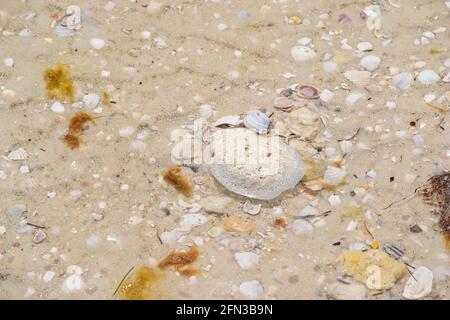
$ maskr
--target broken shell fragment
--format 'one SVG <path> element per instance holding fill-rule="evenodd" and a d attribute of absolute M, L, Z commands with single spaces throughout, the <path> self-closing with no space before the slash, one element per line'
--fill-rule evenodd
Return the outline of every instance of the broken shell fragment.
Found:
<path fill-rule="evenodd" d="M 304 46 L 294 46 L 291 50 L 291 55 L 293 59 L 297 62 L 303 62 L 312 59 L 317 55 L 315 51 L 312 49 L 308 47 Z"/>
<path fill-rule="evenodd" d="M 22 148 L 18 148 L 18 149 L 12 151 L 8 154 L 7 158 L 10 160 L 15 161 L 24 160 L 26 159 L 28 155 L 26 151 Z"/>
<path fill-rule="evenodd" d="M 363 57 L 360 62 L 360 64 L 365 70 L 370 71 L 374 71 L 379 67 L 381 60 L 378 56 L 374 55 L 369 55 L 364 57 Z"/>
<path fill-rule="evenodd" d="M 267 133 L 268 128 L 270 124 L 270 120 L 266 114 L 258 110 L 252 110 L 248 112 L 243 121 L 243 123 L 245 127 L 258 133 L 259 134 L 263 134 Z"/>
<path fill-rule="evenodd" d="M 240 128 L 215 131 L 213 138 L 210 170 L 215 179 L 230 191 L 251 198 L 265 200 L 273 199 L 285 191 L 294 187 L 301 179 L 305 172 L 305 166 L 296 150 L 282 141 L 278 136 L 259 136 L 251 130 Z"/>
<path fill-rule="evenodd" d="M 433 272 L 425 267 L 421 266 L 416 269 L 406 283 L 403 293 L 403 297 L 407 299 L 420 299 L 425 297 L 430 294 L 432 290 L 433 280 Z"/>
<path fill-rule="evenodd" d="M 310 85 L 299 85 L 298 87 L 297 85 L 296 91 L 298 96 L 305 99 L 318 99 L 320 95 L 319 90 L 316 88 Z"/>
<path fill-rule="evenodd" d="M 328 166 L 324 174 L 324 181 L 326 184 L 335 186 L 338 185 L 343 182 L 347 173 L 344 169 L 339 168 L 331 166 Z"/>
<path fill-rule="evenodd" d="M 250 202 L 251 201 L 246 201 L 243 206 L 243 211 L 251 215 L 255 215 L 259 214 L 260 211 L 262 206 L 261 204 L 257 204 L 255 205 Z"/>
<path fill-rule="evenodd" d="M 411 74 L 407 72 L 401 72 L 403 73 L 396 74 L 392 79 L 392 84 L 396 87 L 402 90 L 406 90 L 410 88 L 413 81 L 413 78 Z"/>
<path fill-rule="evenodd" d="M 236 126 L 242 123 L 242 122 L 239 116 L 235 115 L 229 115 L 231 116 L 226 116 L 222 117 L 215 121 L 213 125 L 217 127 L 226 126 Z"/>
<path fill-rule="evenodd" d="M 32 243 L 38 244 L 42 242 L 46 239 L 47 235 L 46 234 L 44 231 L 39 229 L 34 233 L 32 241 L 34 242 Z"/>
<path fill-rule="evenodd" d="M 348 80 L 357 85 L 363 87 L 367 86 L 370 82 L 371 73 L 367 71 L 351 70 L 344 72 L 344 77 Z"/>

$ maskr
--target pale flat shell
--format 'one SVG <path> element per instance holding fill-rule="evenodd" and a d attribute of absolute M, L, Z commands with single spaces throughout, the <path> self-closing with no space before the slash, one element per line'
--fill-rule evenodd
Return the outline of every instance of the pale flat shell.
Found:
<path fill-rule="evenodd" d="M 239 116 L 235 115 L 230 115 L 232 116 L 225 116 L 220 118 L 214 122 L 214 126 L 216 126 L 216 127 L 224 125 L 235 126 L 236 126 L 243 122 L 242 121 Z"/>
<path fill-rule="evenodd" d="M 294 187 L 301 179 L 305 172 L 305 166 L 296 150 L 282 141 L 277 136 L 261 136 L 248 129 L 240 128 L 234 128 L 217 131 L 214 136 L 212 149 L 215 153 L 210 166 L 210 170 L 212 174 L 224 187 L 233 192 L 248 197 L 263 200 L 270 200 L 278 196 L 283 192 Z M 229 161 L 228 155 L 236 155 L 241 158 Z M 261 152 L 261 146 L 268 146 L 270 152 Z M 241 153 L 238 152 L 237 146 L 244 147 L 245 151 Z M 254 151 L 255 147 L 258 151 Z"/>

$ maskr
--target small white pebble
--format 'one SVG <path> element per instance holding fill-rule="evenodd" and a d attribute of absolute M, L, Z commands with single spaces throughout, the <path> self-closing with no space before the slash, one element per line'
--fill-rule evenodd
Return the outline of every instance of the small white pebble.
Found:
<path fill-rule="evenodd" d="M 222 23 L 218 25 L 217 28 L 219 31 L 223 31 L 223 30 L 227 29 L 227 25 L 223 23 Z"/>
<path fill-rule="evenodd" d="M 14 59 L 10 57 L 8 57 L 4 59 L 4 62 L 5 66 L 9 67 L 13 67 L 14 65 Z"/>
<path fill-rule="evenodd" d="M 376 178 L 377 175 L 376 172 L 372 169 L 370 170 L 366 173 L 367 177 L 372 178 L 372 179 Z"/>
<path fill-rule="evenodd" d="M 102 49 L 105 45 L 105 41 L 102 39 L 98 38 L 94 38 L 90 40 L 90 42 L 91 46 L 95 49 L 98 50 Z"/>
<path fill-rule="evenodd" d="M 2 225 L 0 225 L 0 235 L 2 235 L 6 233 L 6 228 Z"/>
<path fill-rule="evenodd" d="M 151 36 L 151 32 L 149 31 L 143 31 L 141 34 L 142 38 L 145 39 L 149 39 Z"/>
<path fill-rule="evenodd" d="M 45 282 L 49 282 L 54 278 L 55 274 L 55 272 L 51 271 L 47 271 L 43 276 L 42 280 Z"/>
<path fill-rule="evenodd" d="M 52 104 L 51 109 L 53 112 L 58 113 L 64 113 L 65 109 L 63 105 L 61 103 L 57 102 L 56 102 Z"/>
<path fill-rule="evenodd" d="M 228 78 L 234 80 L 234 79 L 238 79 L 240 75 L 241 74 L 237 71 L 230 71 L 227 75 Z"/>
<path fill-rule="evenodd" d="M 131 136 L 134 132 L 135 130 L 134 128 L 130 126 L 126 126 L 119 129 L 119 135 L 122 137 L 127 137 Z"/>
<path fill-rule="evenodd" d="M 20 166 L 19 170 L 22 174 L 26 174 L 30 172 L 28 165 L 23 165 L 21 166 Z"/>
<path fill-rule="evenodd" d="M 341 204 L 341 200 L 339 196 L 337 195 L 332 195 L 328 198 L 328 202 L 329 202 L 331 206 L 337 206 Z"/>

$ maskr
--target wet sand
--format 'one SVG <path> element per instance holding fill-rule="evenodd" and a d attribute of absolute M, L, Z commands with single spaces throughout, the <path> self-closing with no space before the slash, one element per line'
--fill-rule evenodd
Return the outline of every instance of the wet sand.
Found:
<path fill-rule="evenodd" d="M 449 3 L 444 1 L 390 1 L 381 1 L 381 30 L 369 30 L 359 13 L 371 3 L 363 1 L 162 1 L 162 7 L 140 1 L 84 1 L 27 1 L 3 0 L 0 10 L 0 149 L 2 153 L 0 160 L 0 299 L 110 299 L 122 278 L 132 266 L 154 265 L 170 253 L 198 244 L 200 255 L 193 265 L 203 273 L 188 278 L 171 268 L 165 269 L 155 296 L 166 299 L 248 299 L 240 284 L 256 280 L 262 288 L 257 297 L 265 299 L 330 299 L 329 286 L 346 273 L 341 254 L 352 247 L 369 246 L 373 242 L 401 247 L 410 265 L 426 267 L 434 272 L 432 291 L 424 299 L 449 299 L 450 256 L 437 223 L 439 217 L 413 192 L 431 176 L 450 169 L 449 113 L 432 108 L 423 101 L 426 94 L 444 95 L 449 89 Z M 188 209 L 180 206 L 180 194 L 162 180 L 160 173 L 172 164 L 170 133 L 200 117 L 200 105 L 209 104 L 217 111 L 212 120 L 228 115 L 237 115 L 258 107 L 281 113 L 272 106 L 280 91 L 296 83 L 306 83 L 335 94 L 317 110 L 326 124 L 317 137 L 322 161 L 327 166 L 341 153 L 339 141 L 358 132 L 342 162 L 347 174 L 345 185 L 311 194 L 300 184 L 271 201 L 253 201 L 262 205 L 261 213 L 251 216 L 241 210 L 246 198 L 230 193 L 211 178 L 211 194 L 232 199 L 225 215 L 239 215 L 255 225 L 251 234 L 227 232 L 212 238 L 210 229 L 221 225 L 225 216 L 198 211 L 209 219 L 170 245 L 160 243 L 159 234 L 174 229 Z M 60 63 L 68 64 L 75 90 L 74 102 L 62 101 L 63 111 L 46 95 L 43 71 Z M 99 118 L 82 129 L 82 148 L 71 150 L 62 141 L 71 117 L 81 109 Z M 344 78 L 344 71 L 359 69 L 362 56 L 377 55 L 382 61 L 371 74 L 369 90 Z M 81 29 L 66 37 L 57 36 L 53 23 L 73 4 L 82 7 Z M 307 204 L 329 214 L 311 221 L 314 231 L 298 235 L 289 227 Z M 388 290 L 365 289 L 363 296 L 368 299 L 400 299 L 409 276 L 407 272 Z M 301 41 L 318 54 L 309 61 L 296 62 L 290 50 Z M 258 264 L 244 271 L 233 257 L 235 252 L 253 252 L 259 256 Z M 393 85 L 393 75 L 408 71 L 414 77 L 410 88 L 404 91 Z M 361 207 L 364 218 L 355 228 L 348 228 L 352 220 L 344 215 L 349 206 Z M 76 103 L 91 93 L 108 97 L 92 109 Z M 421 71 L 430 69 L 439 74 L 439 80 L 427 86 L 417 79 Z M 286 229 L 272 224 L 279 209 L 289 225 Z M 27 155 L 23 160 L 10 160 L 9 153 L 23 147 Z M 374 48 L 369 52 L 356 52 L 359 42 L 370 42 Z M 38 244 L 32 241 L 37 230 L 44 230 L 47 238 Z M 323 62 L 333 59 L 337 69 L 326 73 Z M 348 103 L 348 95 L 357 92 L 364 94 L 355 103 Z M 105 46 L 95 50 L 90 40 L 103 38 Z M 26 206 L 19 214 L 7 215 L 8 208 Z M 348 23 L 337 22 L 343 12 L 352 19 Z M 183 168 L 190 178 L 205 174 Z M 194 193 L 198 200 L 208 197 L 197 187 Z M 329 203 L 332 195 L 339 196 L 340 204 Z"/>

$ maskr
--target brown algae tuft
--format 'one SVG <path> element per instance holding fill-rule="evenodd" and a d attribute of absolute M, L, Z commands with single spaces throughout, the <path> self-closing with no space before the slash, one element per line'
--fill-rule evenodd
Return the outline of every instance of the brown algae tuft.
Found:
<path fill-rule="evenodd" d="M 83 112 L 78 112 L 70 119 L 68 132 L 63 136 L 63 141 L 71 150 L 79 148 L 82 142 L 80 138 L 83 126 L 88 122 L 95 124 L 93 117 L 87 113 Z"/>
<path fill-rule="evenodd" d="M 178 165 L 174 165 L 165 170 L 162 174 L 165 181 L 174 187 L 177 191 L 181 193 L 187 197 L 191 197 L 193 193 L 193 187 L 191 183 L 188 179 L 182 172 L 182 168 Z"/>
<path fill-rule="evenodd" d="M 74 89 L 73 82 L 69 74 L 68 66 L 64 64 L 58 64 L 54 67 L 45 69 L 43 75 L 46 87 L 46 93 L 49 98 L 54 99 L 63 100 L 67 99 L 72 102 L 74 101 Z"/>
<path fill-rule="evenodd" d="M 433 176 L 429 179 L 427 184 L 419 190 L 419 192 L 423 199 L 425 203 L 429 204 L 436 207 L 436 213 L 440 215 L 439 223 L 443 231 L 447 244 L 450 237 L 450 172 L 446 172 L 441 174 Z"/>
<path fill-rule="evenodd" d="M 175 266 L 176 269 L 181 275 L 189 277 L 194 275 L 198 275 L 202 272 L 194 268 L 190 265 L 196 261 L 199 255 L 199 251 L 197 246 L 192 246 L 189 251 L 183 252 L 172 252 L 161 261 L 158 265 L 159 268 L 164 269 L 170 266 Z"/>
<path fill-rule="evenodd" d="M 146 300 L 157 299 L 161 298 L 160 293 L 160 281 L 162 273 L 156 269 L 145 266 L 141 266 L 130 278 L 120 285 L 119 289 L 120 297 L 126 300 Z"/>

